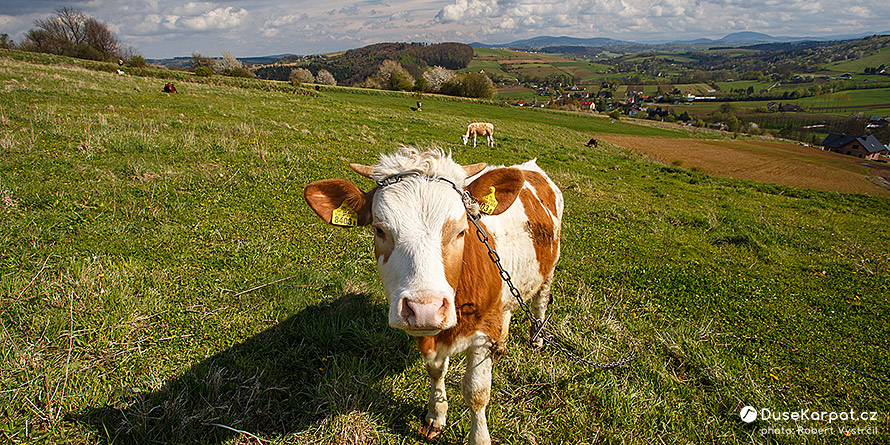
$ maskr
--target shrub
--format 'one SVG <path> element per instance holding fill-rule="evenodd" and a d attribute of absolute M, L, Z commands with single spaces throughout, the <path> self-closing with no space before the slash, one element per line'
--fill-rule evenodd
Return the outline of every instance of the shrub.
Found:
<path fill-rule="evenodd" d="M 238 60 L 234 56 L 227 52 L 223 52 L 221 59 L 212 61 L 212 67 L 214 72 L 224 75 L 232 76 L 233 71 L 243 67 L 242 62 Z"/>
<path fill-rule="evenodd" d="M 209 77 L 213 75 L 213 70 L 208 67 L 203 66 L 199 66 L 194 69 L 194 72 L 196 76 L 203 77 Z"/>
<path fill-rule="evenodd" d="M 209 69 L 213 73 L 214 66 L 214 62 L 212 58 L 204 56 L 197 52 L 192 53 L 191 68 L 194 72 L 198 67 L 205 67 Z"/>
<path fill-rule="evenodd" d="M 303 83 L 311 83 L 314 81 L 314 77 L 308 69 L 304 68 L 295 68 L 291 70 L 289 77 L 290 82 L 295 86 L 299 86 Z"/>
<path fill-rule="evenodd" d="M 128 66 L 133 67 L 140 68 L 148 66 L 145 58 L 140 55 L 133 55 L 128 59 L 127 64 Z"/>
<path fill-rule="evenodd" d="M 455 73 L 441 66 L 435 66 L 428 69 L 421 76 L 428 84 L 428 88 L 430 91 L 437 92 L 441 91 L 443 85 L 454 77 Z"/>
<path fill-rule="evenodd" d="M 416 77 L 415 82 L 414 91 L 421 92 L 429 91 L 430 90 L 428 81 L 422 76 L 421 76 L 417 78 Z"/>
<path fill-rule="evenodd" d="M 378 83 L 385 89 L 398 91 L 401 90 L 411 90 L 414 86 L 414 79 L 408 71 L 398 62 L 391 60 L 385 60 L 379 67 L 375 77 Z"/>
<path fill-rule="evenodd" d="M 496 93 L 496 89 L 493 83 L 489 77 L 482 73 L 469 73 L 462 77 L 467 97 L 482 98 L 490 98 L 494 97 Z"/>
<path fill-rule="evenodd" d="M 315 77 L 316 83 L 324 85 L 332 85 L 332 86 L 337 84 L 337 82 L 333 75 L 328 71 L 324 69 L 320 69 Z"/>
<path fill-rule="evenodd" d="M 243 66 L 232 69 L 229 74 L 229 75 L 233 77 L 254 78 L 255 74 L 249 69 Z"/>

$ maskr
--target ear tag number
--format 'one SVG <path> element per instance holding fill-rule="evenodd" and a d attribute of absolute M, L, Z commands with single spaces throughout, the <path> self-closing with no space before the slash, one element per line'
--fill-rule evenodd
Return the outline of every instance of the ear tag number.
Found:
<path fill-rule="evenodd" d="M 489 187 L 490 191 L 488 195 L 484 196 L 481 200 L 479 210 L 480 208 L 480 212 L 487 214 L 492 214 L 497 206 L 498 202 L 495 195 L 495 187 L 491 186 L 493 187 Z"/>
<path fill-rule="evenodd" d="M 332 213 L 331 224 L 339 226 L 350 227 L 356 227 L 358 224 L 356 212 L 347 206 L 345 201 L 336 209 L 334 209 Z"/>

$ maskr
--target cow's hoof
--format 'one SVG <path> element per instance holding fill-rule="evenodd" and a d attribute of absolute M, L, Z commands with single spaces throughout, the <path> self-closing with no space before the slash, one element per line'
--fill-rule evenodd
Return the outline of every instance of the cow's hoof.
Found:
<path fill-rule="evenodd" d="M 420 434 L 424 439 L 429 440 L 433 440 L 444 430 L 444 426 L 440 425 L 436 425 L 431 419 L 426 419 L 421 422 Z"/>
<path fill-rule="evenodd" d="M 544 340 L 540 336 L 529 342 L 529 345 L 533 348 L 538 349 L 544 346 Z M 536 332 L 530 330 L 530 335 L 534 335 L 535 333 Z"/>

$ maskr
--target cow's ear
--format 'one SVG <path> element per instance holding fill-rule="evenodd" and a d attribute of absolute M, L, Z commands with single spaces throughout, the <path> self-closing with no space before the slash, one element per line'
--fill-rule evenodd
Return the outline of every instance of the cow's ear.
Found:
<path fill-rule="evenodd" d="M 514 168 L 501 168 L 491 170 L 476 179 L 468 185 L 467 189 L 476 201 L 480 203 L 480 212 L 496 215 L 504 212 L 513 204 L 524 184 L 524 176 L 521 170 Z"/>
<path fill-rule="evenodd" d="M 345 227 L 351 227 L 368 225 L 371 220 L 371 208 L 372 198 L 376 188 L 367 193 L 363 192 L 355 185 L 348 180 L 340 179 L 330 179 L 310 183 L 304 190 L 304 198 L 309 205 L 321 219 L 330 224 Z"/>

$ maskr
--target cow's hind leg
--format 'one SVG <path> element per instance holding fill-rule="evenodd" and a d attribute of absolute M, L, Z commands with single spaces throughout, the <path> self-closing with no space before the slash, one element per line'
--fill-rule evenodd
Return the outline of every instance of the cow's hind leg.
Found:
<path fill-rule="evenodd" d="M 532 313 L 537 319 L 544 320 L 548 306 L 551 300 L 551 289 L 554 271 L 552 269 L 548 276 L 547 276 L 538 292 L 533 297 L 530 302 L 530 305 Z M 543 346 L 543 340 L 540 338 L 536 338 L 531 343 L 532 346 L 537 348 Z M 535 326 L 530 326 L 530 338 L 535 335 Z"/>
<path fill-rule="evenodd" d="M 425 361 L 425 367 L 428 373 L 430 380 L 430 396 L 427 408 L 427 412 L 421 426 L 421 435 L 427 439 L 433 439 L 444 429 L 445 425 L 448 405 L 447 400 L 445 384 L 445 378 L 448 368 L 449 360 L 447 356 L 443 358 L 437 355 L 431 361 Z"/>
<path fill-rule="evenodd" d="M 492 359 L 489 344 L 482 346 L 471 347 L 467 352 L 467 369 L 462 381 L 462 393 L 465 403 L 471 409 L 471 423 L 468 444 L 473 445 L 490 445 L 491 441 L 487 425 L 486 410 L 490 398 Z"/>

